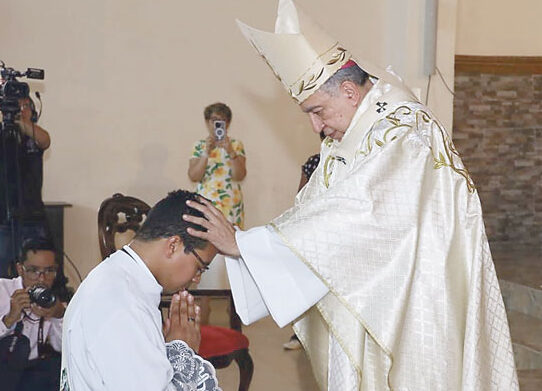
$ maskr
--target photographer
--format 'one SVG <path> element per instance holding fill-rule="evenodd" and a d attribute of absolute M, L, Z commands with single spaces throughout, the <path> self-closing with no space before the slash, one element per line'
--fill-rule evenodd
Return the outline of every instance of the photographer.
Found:
<path fill-rule="evenodd" d="M 21 111 L 19 120 L 17 122 L 20 128 L 20 130 L 27 144 L 32 144 L 28 146 L 28 149 L 36 147 L 43 151 L 47 149 L 50 145 L 50 137 L 48 132 L 37 124 L 37 114 L 34 103 L 30 97 L 19 99 L 19 103 Z"/>
<path fill-rule="evenodd" d="M 2 191 L 0 191 L 0 249 L 0 277 L 7 277 L 9 264 L 14 261 L 15 255 L 12 238 L 13 225 L 6 218 L 6 195 L 11 201 L 10 206 L 17 223 L 15 231 L 16 239 L 16 246 L 28 237 L 40 237 L 46 239 L 50 235 L 41 194 L 43 178 L 43 153 L 50 145 L 50 137 L 48 132 L 37 124 L 38 117 L 33 102 L 29 97 L 18 99 L 20 112 L 15 121 L 18 132 L 16 139 L 9 139 L 0 151 L 0 160 Z M 3 169 L 7 164 L 7 171 Z"/>
<path fill-rule="evenodd" d="M 0 382 L 3 390 L 59 390 L 59 382 L 62 321 L 65 309 L 63 301 L 66 291 L 65 284 L 58 272 L 59 266 L 56 261 L 55 250 L 51 242 L 38 239 L 29 239 L 24 242 L 21 254 L 21 260 L 16 266 L 19 277 L 11 279 L 0 279 L 0 356 L 5 362 L 0 363 Z M 6 338 L 10 338 L 22 326 L 22 335 L 28 338 L 30 350 L 28 357 L 22 357 L 19 350 L 11 356 L 5 352 L 11 343 L 1 343 Z M 9 360 L 18 360 L 16 364 Z M 18 372 L 13 367 L 21 368 Z"/>
<path fill-rule="evenodd" d="M 192 150 L 192 156 L 189 162 L 188 176 L 192 181 L 197 183 L 196 192 L 212 201 L 215 206 L 220 209 L 226 218 L 233 224 L 243 228 L 244 222 L 244 212 L 243 199 L 239 182 L 243 180 L 246 175 L 246 163 L 244 147 L 241 141 L 229 137 L 228 132 L 232 117 L 231 109 L 223 103 L 216 103 L 206 107 L 204 111 L 204 117 L 209 137 L 200 140 L 195 143 Z"/>

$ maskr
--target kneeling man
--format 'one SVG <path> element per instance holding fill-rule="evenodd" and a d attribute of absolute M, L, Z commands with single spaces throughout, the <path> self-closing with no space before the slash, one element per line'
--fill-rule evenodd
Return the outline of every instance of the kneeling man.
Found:
<path fill-rule="evenodd" d="M 91 272 L 79 288 L 68 307 L 64 318 L 61 381 L 61 390 L 146 390 L 219 391 L 214 368 L 196 353 L 200 343 L 199 308 L 195 306 L 193 297 L 184 292 L 174 293 L 168 317 L 163 326 L 159 306 L 162 292 L 171 293 L 182 291 L 193 282 L 199 282 L 200 277 L 216 254 L 216 248 L 206 241 L 192 237 L 186 233 L 187 227 L 195 225 L 183 221 L 181 215 L 186 214 L 202 216 L 199 212 L 186 206 L 186 201 L 195 199 L 196 194 L 180 190 L 171 193 L 151 209 L 146 220 L 132 242 L 107 258 Z"/>

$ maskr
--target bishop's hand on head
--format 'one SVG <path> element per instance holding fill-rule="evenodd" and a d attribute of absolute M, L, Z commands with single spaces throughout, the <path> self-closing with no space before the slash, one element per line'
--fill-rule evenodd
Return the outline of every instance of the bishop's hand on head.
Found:
<path fill-rule="evenodd" d="M 187 232 L 191 235 L 208 241 L 216 247 L 219 252 L 225 255 L 233 257 L 240 257 L 240 252 L 235 237 L 235 229 L 232 223 L 229 222 L 219 209 L 213 206 L 211 202 L 201 197 L 198 202 L 192 201 L 187 201 L 188 206 L 202 212 L 205 218 L 192 216 L 187 214 L 183 215 L 183 220 L 203 226 L 207 231 L 200 231 L 193 228 L 188 228 Z"/>

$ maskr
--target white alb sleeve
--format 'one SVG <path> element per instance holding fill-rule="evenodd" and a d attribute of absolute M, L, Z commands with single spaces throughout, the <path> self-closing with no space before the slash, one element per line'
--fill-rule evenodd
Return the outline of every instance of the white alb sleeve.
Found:
<path fill-rule="evenodd" d="M 240 259 L 226 257 L 226 264 L 228 275 L 237 312 L 244 324 L 249 324 L 270 314 L 279 327 L 283 327 L 297 318 L 327 294 L 328 290 L 321 280 L 284 243 L 276 233 L 267 227 L 257 227 L 247 231 L 237 231 L 236 239 L 241 255 Z"/>

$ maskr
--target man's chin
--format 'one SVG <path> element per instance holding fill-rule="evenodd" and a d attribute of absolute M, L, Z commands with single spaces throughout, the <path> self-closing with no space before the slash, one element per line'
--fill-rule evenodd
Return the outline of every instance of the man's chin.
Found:
<path fill-rule="evenodd" d="M 344 135 L 344 133 L 338 131 L 334 131 L 334 132 L 328 135 L 327 137 L 329 137 L 337 141 L 341 141 Z"/>
<path fill-rule="evenodd" d="M 161 293 L 168 295 L 172 295 L 185 290 L 188 290 L 191 284 L 186 284 L 177 288 L 171 289 L 171 288 L 169 289 L 163 288 L 163 292 Z"/>

